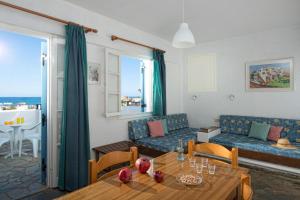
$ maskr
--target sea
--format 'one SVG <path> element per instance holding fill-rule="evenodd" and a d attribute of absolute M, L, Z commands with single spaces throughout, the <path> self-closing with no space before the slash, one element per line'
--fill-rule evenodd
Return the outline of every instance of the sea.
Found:
<path fill-rule="evenodd" d="M 41 104 L 41 97 L 0 97 L 0 106 L 7 105 L 18 105 L 22 104 L 23 105 L 34 105 Z"/>

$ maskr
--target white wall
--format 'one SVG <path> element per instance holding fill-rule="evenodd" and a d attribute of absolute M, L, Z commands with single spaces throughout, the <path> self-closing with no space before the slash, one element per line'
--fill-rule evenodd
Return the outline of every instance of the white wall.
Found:
<path fill-rule="evenodd" d="M 188 114 L 192 126 L 196 127 L 213 125 L 220 114 L 230 114 L 258 116 L 292 118 L 300 119 L 300 90 L 299 86 L 300 82 L 300 27 L 294 27 L 286 29 L 274 30 L 223 40 L 199 44 L 195 47 L 184 52 L 185 61 L 187 56 L 199 53 L 216 53 L 217 57 L 217 92 L 201 93 L 194 93 L 199 96 L 195 103 L 192 99 L 192 94 L 187 94 L 187 74 L 185 70 L 184 77 L 184 109 Z M 268 59 L 285 58 L 287 57 L 294 57 L 295 83 L 295 90 L 291 92 L 245 92 L 245 62 Z M 236 97 L 234 101 L 230 101 L 227 96 L 233 93 Z"/>
<path fill-rule="evenodd" d="M 167 69 L 167 91 L 168 113 L 174 113 L 182 111 L 182 101 L 181 96 L 182 78 L 181 73 L 182 59 L 182 55 L 180 51 L 171 47 L 170 43 L 157 37 L 98 14 L 91 12 L 87 10 L 66 2 L 57 0 L 29 0 L 25 1 L 11 0 L 7 0 L 7 2 L 22 6 L 27 8 L 45 13 L 60 18 L 89 26 L 98 29 L 99 33 L 96 34 L 92 33 L 87 34 L 88 50 L 88 61 L 99 62 L 104 66 L 104 48 L 107 47 L 118 49 L 124 51 L 133 52 L 140 55 L 146 55 L 151 56 L 151 50 L 133 45 L 131 45 L 118 41 L 112 42 L 109 35 L 114 34 L 132 40 L 150 45 L 167 51 L 165 57 Z M 89 85 L 89 106 L 90 128 L 90 139 L 92 147 L 128 139 L 127 120 L 109 119 L 104 118 L 104 89 L 95 85 Z M 0 22 L 23 27 L 37 31 L 58 35 L 64 35 L 64 30 L 63 25 L 39 17 L 26 14 L 1 6 L 0 7 Z"/>

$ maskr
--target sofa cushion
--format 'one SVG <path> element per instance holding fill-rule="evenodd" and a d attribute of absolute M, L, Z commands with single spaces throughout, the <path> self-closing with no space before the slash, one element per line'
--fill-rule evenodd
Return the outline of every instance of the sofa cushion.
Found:
<path fill-rule="evenodd" d="M 268 134 L 270 129 L 270 125 L 265 123 L 261 123 L 253 122 L 252 123 L 249 133 L 248 137 L 250 137 L 263 140 L 266 141 L 267 139 Z"/>
<path fill-rule="evenodd" d="M 179 114 L 177 114 L 167 115 L 166 118 L 168 127 L 168 131 L 171 131 L 184 128 L 188 128 L 189 126 L 188 122 L 187 115 L 183 113 Z"/>
<path fill-rule="evenodd" d="M 187 115 L 183 113 L 181 114 L 175 114 L 159 117 L 160 116 L 155 116 L 147 118 L 130 121 L 129 120 L 128 125 L 129 139 L 134 141 L 142 138 L 149 137 L 149 129 L 147 123 L 149 121 L 166 119 L 167 123 L 167 125 L 168 133 L 165 133 L 165 135 L 169 134 L 169 132 L 175 130 L 183 128 L 187 128 L 189 127 L 188 122 Z"/>
<path fill-rule="evenodd" d="M 185 129 L 181 129 L 173 131 L 172 131 L 167 135 L 163 137 L 152 138 L 152 137 L 143 138 L 135 141 L 136 144 L 155 149 L 164 152 L 175 151 L 178 145 L 178 140 L 182 138 L 185 147 L 187 146 L 187 142 L 190 140 L 195 140 L 197 139 L 197 135 L 196 131 L 199 129 L 187 128 L 183 128 Z"/>
<path fill-rule="evenodd" d="M 256 117 L 248 116 L 226 115 L 221 115 L 220 118 L 220 122 L 221 132 L 224 133 L 230 133 L 244 135 L 248 135 L 251 125 L 252 122 L 254 121 L 258 123 L 266 123 L 275 126 L 282 126 L 283 128 L 282 132 L 281 133 L 281 137 L 288 137 L 290 141 L 294 142 L 295 140 L 297 130 L 298 130 L 300 130 L 300 120 L 299 122 L 298 129 L 297 128 L 297 120 L 290 119 L 272 118 Z M 300 134 L 300 131 L 299 132 L 298 137 L 300 138 L 299 134 Z"/>
<path fill-rule="evenodd" d="M 163 126 L 161 120 L 158 120 L 154 121 L 149 121 L 147 122 L 149 130 L 151 137 L 160 137 L 164 136 L 164 131 Z"/>
<path fill-rule="evenodd" d="M 168 134 L 169 133 L 167 124 L 167 120 L 166 119 L 162 119 L 161 122 L 163 127 L 164 133 L 164 134 Z"/>
<path fill-rule="evenodd" d="M 291 131 L 290 132 L 288 135 L 289 140 L 293 142 L 296 142 L 296 139 L 300 139 L 300 120 L 296 120 L 295 123 L 293 130 Z"/>
<path fill-rule="evenodd" d="M 147 123 L 150 120 L 148 119 L 141 119 L 139 120 L 130 121 L 128 124 L 129 139 L 130 138 L 132 140 L 140 139 L 142 138 L 149 137 L 149 131 Z"/>
<path fill-rule="evenodd" d="M 300 143 L 293 143 L 291 144 L 295 145 L 299 147 L 298 149 L 289 150 L 291 149 L 282 149 L 271 146 L 271 144 L 273 144 L 276 142 L 268 141 L 264 141 L 253 138 L 250 138 L 246 136 L 242 135 L 235 134 L 229 133 L 222 133 L 209 139 L 210 142 L 220 144 L 224 146 L 231 147 L 238 147 L 238 148 L 247 150 L 252 151 L 274 154 L 279 156 L 283 156 L 293 158 L 300 159 Z"/>
<path fill-rule="evenodd" d="M 129 139 L 134 141 L 135 140 L 143 138 L 148 137 L 150 136 L 149 129 L 147 123 L 149 121 L 159 120 L 162 118 L 158 117 L 149 117 L 147 118 L 139 119 L 131 121 L 128 122 L 128 129 Z"/>
<path fill-rule="evenodd" d="M 281 132 L 283 128 L 284 127 L 278 126 L 271 126 L 270 130 L 269 131 L 267 139 L 273 141 L 278 142 L 276 141 L 280 138 Z"/>

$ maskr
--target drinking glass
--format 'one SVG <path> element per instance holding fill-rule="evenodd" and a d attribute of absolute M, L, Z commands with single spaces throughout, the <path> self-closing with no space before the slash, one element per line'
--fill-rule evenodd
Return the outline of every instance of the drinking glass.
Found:
<path fill-rule="evenodd" d="M 194 157 L 189 157 L 189 161 L 190 167 L 194 168 L 196 163 L 196 161 Z"/>
<path fill-rule="evenodd" d="M 208 164 L 208 171 L 210 175 L 211 173 L 211 175 L 215 174 L 215 172 L 216 166 L 213 164 Z"/>
<path fill-rule="evenodd" d="M 23 125 L 24 121 L 24 117 L 21 117 L 21 122 Z"/>
<path fill-rule="evenodd" d="M 203 167 L 207 167 L 208 163 L 208 158 L 201 158 L 202 165 Z"/>
<path fill-rule="evenodd" d="M 199 175 L 200 174 L 202 173 L 203 167 L 201 163 L 196 163 L 196 171 Z"/>
<path fill-rule="evenodd" d="M 177 152 L 178 152 L 177 160 L 182 161 L 184 161 L 184 152 L 183 143 L 182 139 L 179 139 L 178 142 Z"/>

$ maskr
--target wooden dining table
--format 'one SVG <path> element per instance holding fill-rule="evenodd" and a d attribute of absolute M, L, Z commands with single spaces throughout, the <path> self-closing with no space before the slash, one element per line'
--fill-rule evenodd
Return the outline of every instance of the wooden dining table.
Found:
<path fill-rule="evenodd" d="M 248 174 L 248 169 L 240 167 L 236 169 L 233 169 L 230 164 L 209 158 L 208 162 L 216 165 L 215 175 L 209 174 L 207 168 L 203 168 L 202 176 L 203 180 L 201 184 L 196 186 L 187 186 L 178 182 L 177 177 L 180 174 L 196 173 L 194 168 L 190 166 L 189 160 L 181 161 L 177 161 L 177 152 L 169 152 L 152 160 L 154 171 L 159 170 L 164 173 L 164 181 L 160 183 L 156 183 L 154 179 L 148 174 L 141 174 L 135 169 L 133 169 L 132 181 L 126 184 L 123 183 L 118 179 L 117 174 L 73 192 L 59 198 L 61 200 L 81 200 L 92 199 L 109 200 L 113 199 L 136 200 L 165 200 L 186 199 L 190 200 L 194 199 L 209 200 L 241 199 L 241 174 Z M 201 162 L 201 157 L 195 157 L 197 162 Z"/>

